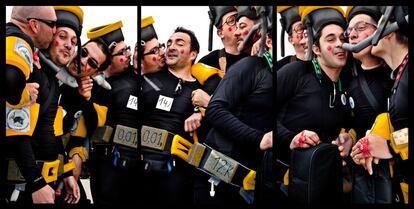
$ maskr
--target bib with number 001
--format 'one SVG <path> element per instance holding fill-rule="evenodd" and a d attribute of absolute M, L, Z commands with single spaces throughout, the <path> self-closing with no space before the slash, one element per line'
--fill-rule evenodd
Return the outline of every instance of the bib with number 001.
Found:
<path fill-rule="evenodd" d="M 113 138 L 113 142 L 117 144 L 123 145 L 136 149 L 138 148 L 137 135 L 137 129 L 131 128 L 126 126 L 118 125 L 116 127 L 115 133 Z"/>
<path fill-rule="evenodd" d="M 164 150 L 169 132 L 168 131 L 161 129 L 147 126 L 143 125 L 141 131 L 141 146 L 156 149 L 161 151 L 165 151 Z"/>
<path fill-rule="evenodd" d="M 238 165 L 238 163 L 234 160 L 220 153 L 213 150 L 212 150 L 206 162 L 202 168 L 210 172 L 226 182 L 226 183 L 230 183 L 237 169 Z"/>

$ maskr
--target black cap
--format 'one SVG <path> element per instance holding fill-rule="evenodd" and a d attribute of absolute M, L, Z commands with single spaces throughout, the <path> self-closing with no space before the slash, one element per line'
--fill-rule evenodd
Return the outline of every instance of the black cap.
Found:
<path fill-rule="evenodd" d="M 114 23 L 96 27 L 91 29 L 87 31 L 87 37 L 92 40 L 98 40 L 103 43 L 109 48 L 110 52 L 115 48 L 110 46 L 113 45 L 121 41 L 124 41 L 124 37 L 121 29 L 123 25 L 122 22 L 123 21 L 119 21 Z"/>
<path fill-rule="evenodd" d="M 77 36 L 80 36 L 82 31 L 83 16 L 83 12 L 81 8 L 78 6 L 54 6 L 55 12 L 57 17 L 56 26 L 59 27 L 68 27 L 74 30 Z"/>
<path fill-rule="evenodd" d="M 302 19 L 306 27 L 310 26 L 311 31 L 310 31 L 308 29 L 308 36 L 310 32 L 312 32 L 312 35 L 315 39 L 315 37 L 326 25 L 331 24 L 335 24 L 343 28 L 344 30 L 346 27 L 346 23 L 342 9 L 338 6 L 328 6 L 322 7 L 312 6 L 308 6 L 310 7 L 306 7 L 302 13 Z"/>
<path fill-rule="evenodd" d="M 143 19 L 141 19 L 141 40 L 145 42 L 146 42 L 154 38 L 157 38 L 158 40 L 158 37 L 155 30 L 153 26 L 154 21 L 152 16 L 150 16 Z"/>
<path fill-rule="evenodd" d="M 299 11 L 298 6 L 292 6 L 294 7 L 283 8 L 282 6 L 280 10 L 278 6 L 278 12 L 279 12 L 281 17 L 280 20 L 282 27 L 285 28 L 287 33 L 290 33 L 292 29 L 292 25 L 296 22 L 301 20 L 301 18 L 299 14 Z"/>
<path fill-rule="evenodd" d="M 377 6 L 351 6 L 347 8 L 346 17 L 348 22 L 355 16 L 359 14 L 365 14 L 371 17 L 377 22 L 378 22 L 382 14 L 381 11 L 381 7 Z"/>
<path fill-rule="evenodd" d="M 237 9 L 238 13 L 237 15 L 237 19 L 238 21 L 241 17 L 245 16 L 250 19 L 258 19 L 260 18 L 258 14 L 253 6 L 238 6 Z"/>
<path fill-rule="evenodd" d="M 209 10 L 210 9 L 208 13 L 209 13 L 210 21 L 213 21 L 213 24 L 218 28 L 222 25 L 222 21 L 221 20 L 224 15 L 228 13 L 233 11 L 237 11 L 237 9 L 233 6 L 209 6 Z"/>

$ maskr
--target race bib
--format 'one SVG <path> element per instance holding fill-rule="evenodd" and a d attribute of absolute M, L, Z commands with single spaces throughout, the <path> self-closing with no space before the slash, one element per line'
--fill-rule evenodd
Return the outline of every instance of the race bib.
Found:
<path fill-rule="evenodd" d="M 6 106 L 6 129 L 8 129 L 19 132 L 28 132 L 30 129 L 30 112 L 29 107 L 24 107 L 20 109 L 16 109 L 10 108 Z"/>
<path fill-rule="evenodd" d="M 164 110 L 165 111 L 169 112 L 171 109 L 173 102 L 173 98 L 168 97 L 161 95 L 160 95 L 157 102 L 156 109 Z"/>
<path fill-rule="evenodd" d="M 163 151 L 165 146 L 168 134 L 166 130 L 155 128 L 147 126 L 142 126 L 141 133 L 141 146 L 156 149 L 162 151 Z"/>
<path fill-rule="evenodd" d="M 238 163 L 234 160 L 220 153 L 213 150 L 212 150 L 206 162 L 203 167 L 206 170 L 218 177 L 222 180 L 228 183 L 230 183 L 237 169 L 238 165 Z"/>
<path fill-rule="evenodd" d="M 136 96 L 130 95 L 128 100 L 127 107 L 128 108 L 135 110 L 137 110 L 137 108 L 138 98 Z"/>
<path fill-rule="evenodd" d="M 136 149 L 138 148 L 137 135 L 137 129 L 131 128 L 126 126 L 118 125 L 117 124 L 113 140 L 114 143 L 123 145 Z"/>

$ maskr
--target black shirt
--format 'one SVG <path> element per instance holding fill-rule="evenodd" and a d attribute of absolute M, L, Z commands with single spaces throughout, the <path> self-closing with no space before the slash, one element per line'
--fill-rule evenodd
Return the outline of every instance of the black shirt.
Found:
<path fill-rule="evenodd" d="M 252 169 L 256 169 L 260 163 L 262 155 L 259 145 L 265 133 L 271 130 L 274 119 L 272 113 L 273 109 L 272 105 L 273 87 L 273 81 L 271 72 L 267 62 L 264 58 L 254 57 L 245 57 L 230 67 L 214 93 L 206 112 L 206 119 L 214 126 L 207 136 L 206 143 L 221 152 L 231 157 L 240 163 Z"/>
<path fill-rule="evenodd" d="M 191 139 L 188 133 L 184 132 L 184 121 L 194 113 L 194 107 L 192 104 L 191 97 L 192 91 L 203 87 L 201 85 L 198 81 L 186 81 L 182 82 L 167 69 L 154 73 L 145 75 L 145 77 L 158 87 L 159 91 L 155 90 L 145 79 L 142 83 L 142 96 L 141 98 L 143 106 L 142 111 L 143 125 L 164 129 L 175 134 L 178 134 L 188 140 Z M 176 90 L 179 85 L 181 85 L 181 90 Z"/>
<path fill-rule="evenodd" d="M 281 69 L 283 66 L 292 62 L 300 60 L 301 59 L 299 59 L 294 55 L 288 55 L 290 56 L 286 56 L 278 61 L 277 62 L 277 70 Z"/>
<path fill-rule="evenodd" d="M 387 99 L 390 94 L 391 89 L 392 85 L 392 81 L 390 78 L 391 69 L 387 67 L 381 66 L 374 69 L 364 70 L 358 64 L 357 71 L 357 76 L 352 79 L 349 86 L 349 96 L 353 99 L 354 103 L 353 113 L 354 113 L 353 125 L 352 126 L 355 130 L 357 134 L 358 139 L 365 136 L 367 130 L 371 128 L 374 122 L 377 115 L 384 112 L 387 112 Z M 362 79 L 365 79 L 368 86 L 373 95 L 377 101 L 378 105 L 379 112 L 371 105 L 366 96 L 361 86 Z"/>
<path fill-rule="evenodd" d="M 321 69 L 321 80 L 317 78 L 312 61 L 298 61 L 286 65 L 277 72 L 277 101 L 276 99 L 277 119 L 276 147 L 278 154 L 278 158 L 288 163 L 290 158 L 291 151 L 289 146 L 294 136 L 304 130 L 308 130 L 316 132 L 322 142 L 331 143 L 332 140 L 336 139 L 339 134 L 342 127 L 345 127 L 347 117 L 346 116 L 345 106 L 342 106 L 340 99 L 339 82 L 332 82 L 330 78 Z M 333 108 L 330 108 L 330 96 L 332 101 L 334 84 L 336 89 L 336 102 Z"/>
<path fill-rule="evenodd" d="M 198 61 L 201 63 L 203 63 L 216 68 L 219 69 L 220 69 L 219 60 L 219 54 L 220 50 L 215 50 L 205 56 Z M 231 65 L 232 65 L 241 59 L 247 56 L 249 56 L 248 55 L 242 52 L 238 55 L 228 54 L 230 53 L 225 52 L 226 56 L 226 69 L 229 69 Z"/>

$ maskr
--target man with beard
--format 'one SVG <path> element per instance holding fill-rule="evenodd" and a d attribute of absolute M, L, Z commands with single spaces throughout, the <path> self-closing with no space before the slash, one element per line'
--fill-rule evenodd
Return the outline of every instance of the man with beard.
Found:
<path fill-rule="evenodd" d="M 140 196 L 140 202 L 144 204 L 166 204 L 179 203 L 182 205 L 191 205 L 193 194 L 192 175 L 193 169 L 185 162 L 171 155 L 168 146 L 165 148 L 161 147 L 156 143 L 150 143 L 147 132 L 155 133 L 157 131 L 164 133 L 169 132 L 162 143 L 170 144 L 173 135 L 179 135 L 188 140 L 192 139 L 184 129 L 184 121 L 191 116 L 197 118 L 199 125 L 201 120 L 201 113 L 194 113 L 194 107 L 191 101 L 191 95 L 192 91 L 201 87 L 200 83 L 191 75 L 191 68 L 196 58 L 199 51 L 199 44 L 193 32 L 179 26 L 170 37 L 167 43 L 166 55 L 166 61 L 168 69 L 151 74 L 146 75 L 147 79 L 143 81 L 141 99 L 143 104 L 142 111 L 142 121 L 144 126 L 141 130 L 141 141 L 143 160 L 143 175 L 140 184 L 138 188 L 144 192 Z"/>
<path fill-rule="evenodd" d="M 346 23 L 343 16 L 343 12 L 340 7 L 314 7 L 303 7 L 302 17 L 308 32 L 308 38 L 312 40 L 312 45 L 308 46 L 308 50 L 312 50 L 315 55 L 312 61 L 299 61 L 288 64 L 283 67 L 277 73 L 277 95 L 276 106 L 277 116 L 276 151 L 278 154 L 278 159 L 286 164 L 290 164 L 291 149 L 305 149 L 323 142 L 331 143 L 331 141 L 337 138 L 342 128 L 346 125 L 347 113 L 341 101 L 341 95 L 345 93 L 344 84 L 340 77 L 342 71 L 347 61 L 347 53 L 341 47 L 345 40 L 343 34 Z M 278 176 L 279 180 L 284 177 Z"/>

